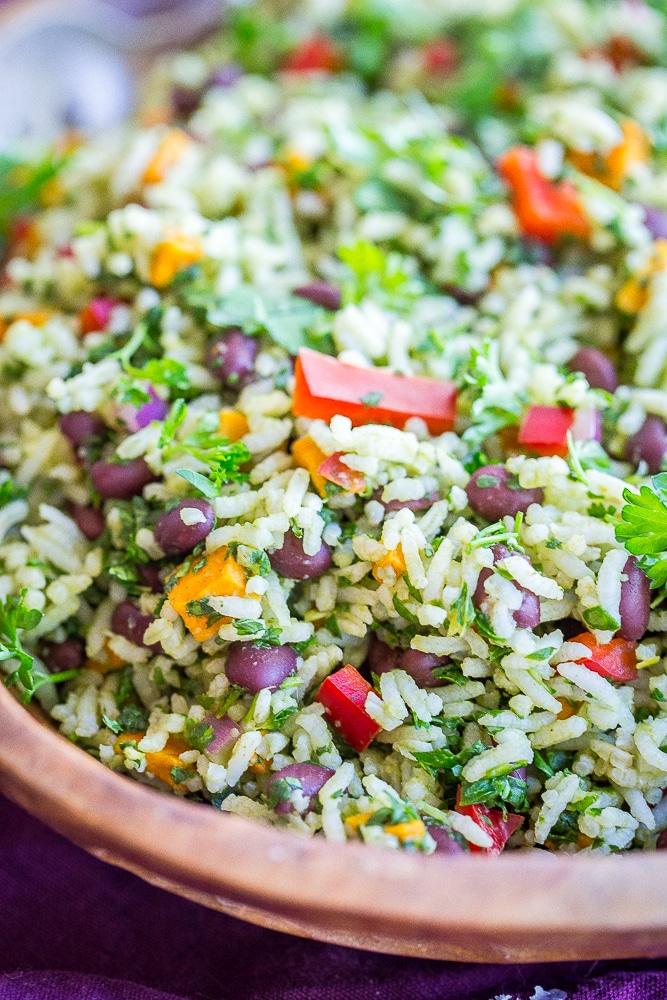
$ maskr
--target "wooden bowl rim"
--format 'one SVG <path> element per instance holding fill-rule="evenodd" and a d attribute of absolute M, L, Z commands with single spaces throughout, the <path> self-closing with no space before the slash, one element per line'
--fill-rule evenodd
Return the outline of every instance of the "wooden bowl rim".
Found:
<path fill-rule="evenodd" d="M 492 932 L 500 927 L 510 932 L 553 935 L 579 927 L 590 935 L 606 930 L 639 932 L 667 928 L 667 852 L 635 853 L 612 857 L 564 857 L 541 852 L 508 854 L 494 860 L 483 856 L 423 856 L 380 850 L 353 843 L 338 844 L 307 838 L 159 792 L 116 774 L 48 727 L 35 720 L 3 687 L 0 691 L 0 789 L 39 818 L 92 852 L 175 881 L 191 890 L 222 896 L 288 914 L 329 913 L 333 922 L 339 915 L 365 921 L 372 930 L 404 928 L 407 935 L 443 936 L 449 929 Z"/>

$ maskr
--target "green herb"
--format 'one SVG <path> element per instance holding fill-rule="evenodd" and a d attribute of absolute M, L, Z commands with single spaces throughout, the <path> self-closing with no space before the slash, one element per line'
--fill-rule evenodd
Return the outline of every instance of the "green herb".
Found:
<path fill-rule="evenodd" d="M 269 558 L 265 551 L 248 545 L 239 545 L 237 550 L 236 557 L 237 561 L 242 567 L 250 571 L 252 575 L 266 576 L 271 570 L 271 566 Z"/>
<path fill-rule="evenodd" d="M 0 509 L 15 501 L 25 499 L 29 491 L 25 488 L 15 486 L 11 477 L 0 483 Z"/>
<path fill-rule="evenodd" d="M 277 731 L 281 730 L 289 718 L 293 716 L 298 710 L 298 705 L 288 705 L 276 712 L 271 711 L 269 718 L 263 727 L 270 731 Z"/>
<path fill-rule="evenodd" d="M 533 765 L 548 777 L 552 777 L 557 773 L 563 770 L 567 761 L 567 756 L 565 752 L 556 750 L 543 752 L 535 750 L 534 753 Z"/>
<path fill-rule="evenodd" d="M 475 609 L 469 592 L 467 583 L 464 583 L 457 597 L 452 603 L 451 608 L 456 614 L 456 622 L 461 632 L 465 631 L 468 627 L 474 623 L 476 615 Z"/>
<path fill-rule="evenodd" d="M 447 772 L 454 778 L 459 778 L 462 769 L 469 760 L 488 749 L 484 743 L 478 741 L 459 753 L 454 753 L 450 750 L 445 748 L 421 752 L 415 751 L 413 755 L 420 765 L 431 774 L 435 776 L 441 771 Z"/>
<path fill-rule="evenodd" d="M 326 313 L 322 308 L 302 297 L 264 293 L 249 285 L 242 285 L 223 298 L 212 294 L 209 289 L 185 289 L 184 296 L 187 305 L 196 311 L 203 312 L 208 323 L 216 328 L 239 327 L 248 335 L 264 333 L 293 356 L 303 347 L 311 347 L 326 352 L 329 344 L 325 335 L 317 330 Z"/>
<path fill-rule="evenodd" d="M 609 457 L 601 445 L 596 441 L 575 441 L 570 431 L 567 432 L 568 458 L 571 470 L 570 477 L 588 486 L 588 478 L 586 474 L 587 470 L 609 471 L 611 464 Z"/>
<path fill-rule="evenodd" d="M 369 297 L 383 305 L 398 310 L 408 309 L 417 297 L 425 292 L 424 281 L 419 277 L 414 261 L 393 251 L 386 252 L 375 244 L 364 241 L 359 241 L 353 245 L 339 248 L 338 254 L 341 260 L 350 269 L 350 279 L 343 285 L 344 300 L 350 302 L 360 302 Z"/>
<path fill-rule="evenodd" d="M 657 702 L 662 703 L 667 700 L 662 692 L 659 688 L 653 688 L 651 691 L 651 698 Z"/>
<path fill-rule="evenodd" d="M 609 631 L 615 631 L 620 627 L 620 623 L 600 606 L 596 606 L 583 612 L 583 618 L 586 623 L 591 629 Z"/>
<path fill-rule="evenodd" d="M 289 801 L 293 792 L 298 789 L 302 789 L 302 783 L 297 777 L 286 777 L 284 778 L 278 778 L 271 782 L 269 792 L 267 799 L 267 805 L 270 809 L 274 809 L 279 804 Z"/>
<path fill-rule="evenodd" d="M 180 766 L 171 767 L 170 774 L 172 779 L 175 784 L 179 784 L 196 777 L 196 773 L 194 770 Z"/>
<path fill-rule="evenodd" d="M 486 778 L 470 784 L 465 781 L 461 782 L 460 801 L 462 805 L 483 804 L 490 808 L 500 808 L 504 810 L 509 806 L 514 812 L 525 812 L 529 807 L 527 795 L 527 781 L 508 774 L 503 776 Z M 511 765 L 515 771 L 520 765 Z"/>
<path fill-rule="evenodd" d="M 163 448 L 173 443 L 177 431 L 185 419 L 187 412 L 187 407 L 184 401 L 179 398 L 173 403 L 167 416 L 164 421 L 162 431 L 158 443 L 158 448 Z"/>
<path fill-rule="evenodd" d="M 392 600 L 393 605 L 398 614 L 406 620 L 415 624 L 419 624 L 419 620 L 416 615 L 412 613 L 398 597 L 395 593 Z"/>
<path fill-rule="evenodd" d="M 524 394 L 516 390 L 506 379 L 501 369 L 499 359 L 499 349 L 497 341 L 486 340 L 480 349 L 472 348 L 471 358 L 465 379 L 473 398 L 470 408 L 472 423 L 463 433 L 463 440 L 474 449 L 478 448 L 488 437 L 505 427 L 518 424 L 526 401 Z"/>
<path fill-rule="evenodd" d="M 366 408 L 378 407 L 385 393 L 378 391 L 376 392 L 370 392 L 360 398 L 359 402 Z"/>
<path fill-rule="evenodd" d="M 224 616 L 214 610 L 209 603 L 208 598 L 202 598 L 189 601 L 186 605 L 186 612 L 191 615 L 198 618 L 206 618 L 206 624 L 209 628 L 221 621 Z"/>
<path fill-rule="evenodd" d="M 432 668 L 432 673 L 436 678 L 453 683 L 458 686 L 463 686 L 468 682 L 468 678 L 464 676 L 459 666 L 454 663 Z"/>
<path fill-rule="evenodd" d="M 622 495 L 625 503 L 621 510 L 622 522 L 617 525 L 615 531 L 616 539 L 624 544 L 626 549 L 632 554 L 639 557 L 638 562 L 650 579 L 652 588 L 663 587 L 667 582 L 667 472 L 652 477 L 652 489 L 647 486 L 641 486 L 638 495 L 627 488 Z"/>
<path fill-rule="evenodd" d="M 177 469 L 176 474 L 192 485 L 207 498 L 213 499 L 219 496 L 219 489 L 205 476 L 197 472 L 186 469 Z"/>
<path fill-rule="evenodd" d="M 27 215 L 39 207 L 39 198 L 46 184 L 58 174 L 65 162 L 64 158 L 48 151 L 41 159 L 29 160 L 6 153 L 0 155 L 0 240 L 6 240 L 12 220 L 18 216 Z"/>
<path fill-rule="evenodd" d="M 544 647 L 527 655 L 527 658 L 533 660 L 540 660 L 538 661 L 546 660 L 556 651 L 556 647 Z"/>
<path fill-rule="evenodd" d="M 34 666 L 34 657 L 23 648 L 21 633 L 35 629 L 42 619 L 42 612 L 36 609 L 29 609 L 25 603 L 26 590 L 22 590 L 21 596 L 11 595 L 0 602 L 0 661 L 17 660 L 20 665 L 5 678 L 6 686 L 18 686 L 20 690 L 20 699 L 24 704 L 29 702 L 38 688 L 47 683 L 56 683 L 72 678 L 78 674 L 79 670 L 69 670 L 54 675 L 40 670 Z"/>
<path fill-rule="evenodd" d="M 267 627 L 263 622 L 249 619 L 236 619 L 233 623 L 235 629 L 238 635 L 245 636 L 253 636 L 253 643 L 260 648 L 265 648 L 276 645 L 280 645 L 281 629 L 276 627 Z"/>
<path fill-rule="evenodd" d="M 117 719 L 113 720 L 109 719 L 105 714 L 102 717 L 104 724 L 116 734 L 127 732 L 136 732 L 146 730 L 148 723 L 147 713 L 140 706 L 133 704 L 129 704 L 122 709 Z"/>
<path fill-rule="evenodd" d="M 191 719 L 187 719 L 185 725 L 185 738 L 192 748 L 202 752 L 204 752 L 215 737 L 215 732 L 212 726 L 203 721 L 197 722 Z"/>
<path fill-rule="evenodd" d="M 122 728 L 118 722 L 109 718 L 106 714 L 102 714 L 102 721 L 104 725 L 114 733 L 118 734 L 122 732 Z"/>
<path fill-rule="evenodd" d="M 551 550 L 560 549 L 562 548 L 563 543 L 557 539 L 552 537 L 546 543 L 546 547 Z"/>

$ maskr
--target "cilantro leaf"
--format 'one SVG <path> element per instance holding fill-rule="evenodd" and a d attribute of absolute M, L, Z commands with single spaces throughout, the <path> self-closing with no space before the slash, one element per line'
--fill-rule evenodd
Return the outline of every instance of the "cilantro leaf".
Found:
<path fill-rule="evenodd" d="M 296 355 L 301 348 L 307 346 L 326 351 L 323 341 L 324 335 L 318 332 L 317 325 L 326 314 L 322 308 L 307 300 L 297 296 L 262 293 L 250 285 L 242 285 L 223 298 L 217 297 L 208 290 L 195 287 L 185 291 L 184 296 L 186 302 L 193 310 L 203 312 L 209 324 L 217 328 L 239 327 L 248 335 L 264 333 L 291 355 Z"/>
<path fill-rule="evenodd" d="M 21 700 L 25 703 L 29 702 L 37 689 L 47 683 L 55 683 L 75 677 L 79 670 L 69 670 L 54 675 L 35 668 L 33 656 L 24 650 L 20 633 L 36 628 L 43 616 L 41 611 L 28 608 L 25 603 L 26 590 L 19 595 L 10 595 L 4 601 L 0 601 L 0 661 L 17 660 L 19 666 L 6 677 L 5 682 L 8 687 L 16 685 L 21 689 Z"/>
<path fill-rule="evenodd" d="M 215 733 L 213 727 L 204 721 L 198 722 L 192 719 L 188 719 L 185 724 L 185 738 L 194 749 L 204 752 L 215 737 Z"/>
<path fill-rule="evenodd" d="M 0 483 L 0 509 L 17 500 L 22 500 L 26 498 L 28 492 L 26 488 L 19 487 L 15 486 L 11 477 Z"/>
<path fill-rule="evenodd" d="M 415 751 L 413 755 L 421 766 L 431 774 L 435 776 L 441 771 L 448 772 L 453 778 L 459 778 L 462 769 L 469 760 L 488 749 L 484 743 L 478 741 L 457 754 L 445 748 L 421 752 Z"/>
<path fill-rule="evenodd" d="M 469 784 L 465 781 L 461 782 L 460 803 L 464 805 L 483 804 L 490 808 L 495 807 L 505 809 L 509 805 L 514 811 L 525 812 L 529 806 L 527 795 L 527 780 L 507 774 L 507 775 L 487 778 Z M 519 765 L 512 765 L 513 769 L 517 769 Z"/>
<path fill-rule="evenodd" d="M 205 476 L 199 473 L 186 469 L 178 469 L 175 473 L 193 486 L 206 497 L 210 499 L 215 498 L 219 495 L 219 491 L 215 485 Z"/>
<path fill-rule="evenodd" d="M 583 614 L 583 619 L 590 628 L 598 630 L 611 631 L 615 631 L 620 627 L 620 623 L 600 606 L 597 606 L 586 610 Z"/>
<path fill-rule="evenodd" d="M 616 540 L 623 542 L 627 550 L 636 556 L 645 554 L 658 555 L 667 550 L 667 473 L 662 473 L 652 478 L 653 489 L 645 485 L 641 487 L 638 495 L 627 489 L 623 493 L 625 504 L 621 510 L 622 523 L 616 527 Z"/>

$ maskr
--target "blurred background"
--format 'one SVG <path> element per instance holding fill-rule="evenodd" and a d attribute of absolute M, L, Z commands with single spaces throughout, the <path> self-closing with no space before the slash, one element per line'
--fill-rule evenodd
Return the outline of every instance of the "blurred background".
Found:
<path fill-rule="evenodd" d="M 129 113 L 135 105 L 138 78 L 157 53 L 196 41 L 219 22 L 224 0 L 0 0 L 0 59 L 3 99 L 0 103 L 0 148 L 20 142 L 41 142 L 55 137 L 64 127 L 94 132 L 104 129 Z"/>

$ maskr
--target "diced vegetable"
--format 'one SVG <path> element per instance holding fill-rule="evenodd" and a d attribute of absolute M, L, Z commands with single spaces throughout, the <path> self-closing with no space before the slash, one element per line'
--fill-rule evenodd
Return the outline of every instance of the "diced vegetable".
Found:
<path fill-rule="evenodd" d="M 567 436 L 570 431 L 573 440 L 599 440 L 601 427 L 599 411 L 589 407 L 574 410 L 564 407 L 534 405 L 529 407 L 522 421 L 518 436 L 518 443 L 525 449 L 543 455 L 557 455 L 564 457 L 568 452 Z"/>
<path fill-rule="evenodd" d="M 504 814 L 502 810 L 488 808 L 482 805 L 461 805 L 459 801 L 460 788 L 457 797 L 456 811 L 463 815 L 467 815 L 486 833 L 490 836 L 493 842 L 491 846 L 484 848 L 470 843 L 470 850 L 474 853 L 484 853 L 488 855 L 497 855 L 501 853 L 508 840 L 523 822 L 523 816 L 511 813 Z"/>
<path fill-rule="evenodd" d="M 146 752 L 146 770 L 173 787 L 180 783 L 172 773 L 175 769 L 182 769 L 187 770 L 180 759 L 180 754 L 191 749 L 189 745 L 180 737 L 176 735 L 170 735 L 164 748 L 160 751 Z M 115 744 L 115 752 L 121 752 L 124 745 L 130 742 L 138 742 L 145 736 L 145 732 L 128 732 L 120 735 Z"/>
<path fill-rule="evenodd" d="M 326 460 L 326 456 L 313 440 L 307 435 L 294 441 L 292 448 L 292 456 L 295 464 L 300 467 L 305 468 L 309 473 L 314 487 L 323 498 L 327 495 L 325 486 L 327 479 L 317 471 Z"/>
<path fill-rule="evenodd" d="M 90 301 L 79 314 L 79 324 L 81 333 L 85 335 L 90 333 L 104 330 L 109 322 L 114 308 L 120 304 L 120 300 L 104 296 L 98 296 Z"/>
<path fill-rule="evenodd" d="M 626 682 L 636 680 L 638 675 L 636 648 L 636 642 L 616 638 L 605 644 L 599 644 L 591 633 L 585 632 L 572 638 L 570 642 L 583 644 L 591 650 L 591 657 L 579 661 L 582 665 L 596 673 L 613 681 Z"/>
<path fill-rule="evenodd" d="M 511 189 L 513 205 L 523 235 L 553 243 L 563 236 L 573 236 L 585 240 L 590 234 L 590 224 L 585 214 L 576 188 L 568 181 L 553 182 L 541 173 L 536 150 L 523 146 L 515 146 L 506 151 L 498 160 L 498 170 Z"/>
<path fill-rule="evenodd" d="M 150 267 L 150 283 L 157 288 L 163 288 L 170 284 L 176 275 L 181 271 L 200 260 L 203 250 L 201 243 L 198 239 L 180 234 L 175 234 L 174 236 L 157 244 L 153 252 Z"/>
<path fill-rule="evenodd" d="M 384 832 L 392 835 L 396 837 L 402 842 L 420 840 L 424 837 L 426 830 L 424 822 L 420 819 L 417 819 L 384 826 Z"/>
<path fill-rule="evenodd" d="M 337 414 L 347 416 L 355 426 L 370 423 L 387 423 L 401 429 L 410 417 L 421 417 L 432 434 L 440 434 L 453 428 L 456 417 L 457 389 L 452 383 L 421 377 L 406 377 L 389 373 L 378 368 L 361 368 L 343 363 L 331 357 L 303 347 L 299 353 L 295 368 L 295 385 L 293 407 L 295 415 L 321 419 L 328 421 Z"/>
<path fill-rule="evenodd" d="M 375 565 L 373 569 L 373 575 L 376 580 L 381 583 L 385 582 L 393 584 L 396 578 L 402 575 L 405 571 L 406 565 L 401 545 L 399 544 L 396 549 L 388 551 Z M 388 569 L 391 569 L 394 578 L 390 580 L 384 578 L 388 575 L 384 571 Z"/>
<path fill-rule="evenodd" d="M 324 480 L 339 486 L 344 490 L 351 493 L 362 493 L 367 487 L 366 478 L 359 472 L 352 469 L 341 460 L 342 453 L 334 453 L 321 464 L 317 470 L 318 475 Z"/>
<path fill-rule="evenodd" d="M 342 54 L 332 39 L 324 34 L 318 34 L 302 42 L 288 57 L 284 65 L 284 69 L 294 73 L 323 72 L 334 72 L 340 69 L 343 63 Z"/>
<path fill-rule="evenodd" d="M 50 311 L 43 309 L 38 310 L 32 310 L 19 312 L 10 317 L 0 319 L 0 343 L 3 339 L 10 326 L 17 321 L 24 320 L 28 322 L 35 327 L 41 327 L 49 320 L 52 315 Z"/>
<path fill-rule="evenodd" d="M 358 813 L 348 817 L 345 820 L 345 824 L 355 831 L 361 826 L 366 824 L 373 814 L 372 812 L 366 812 L 362 813 Z"/>
<path fill-rule="evenodd" d="M 650 145 L 645 132 L 635 120 L 627 118 L 621 122 L 623 138 L 606 156 L 602 157 L 595 153 L 582 153 L 574 151 L 571 155 L 571 160 L 578 169 L 614 190 L 619 190 L 635 165 L 647 162 L 650 152 Z"/>
<path fill-rule="evenodd" d="M 620 310 L 631 315 L 638 313 L 645 306 L 648 299 L 650 278 L 657 272 L 667 269 L 667 239 L 655 239 L 653 254 L 647 266 L 627 280 L 618 291 L 615 298 L 615 304 Z"/>
<path fill-rule="evenodd" d="M 174 572 L 167 580 L 168 600 L 174 610 L 180 615 L 189 631 L 201 643 L 217 634 L 221 623 L 225 621 L 211 611 L 207 615 L 206 606 L 201 604 L 209 597 L 244 596 L 247 577 L 245 571 L 236 561 L 228 548 L 224 546 L 214 552 L 198 558 L 194 557 Z"/>
<path fill-rule="evenodd" d="M 122 666 L 124 662 L 111 648 L 107 639 L 107 641 L 100 652 L 96 654 L 95 658 L 87 659 L 85 663 L 85 667 L 98 673 L 105 674 L 115 670 Z"/>
<path fill-rule="evenodd" d="M 181 158 L 185 152 L 192 144 L 192 139 L 181 129 L 175 128 L 166 133 L 145 169 L 142 178 L 142 182 L 148 185 L 157 184 L 163 181 L 170 170 Z"/>
<path fill-rule="evenodd" d="M 249 427 L 248 422 L 245 416 L 237 411 L 224 408 L 220 410 L 218 430 L 221 437 L 228 439 L 232 443 L 238 441 L 249 432 Z"/>
<path fill-rule="evenodd" d="M 344 739 L 358 752 L 365 750 L 380 731 L 381 726 L 370 717 L 365 709 L 365 702 L 372 687 L 353 666 L 348 665 L 325 679 L 318 692 L 315 699 L 323 705 L 328 719 Z"/>

